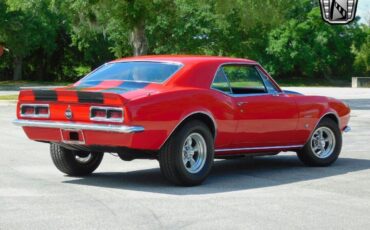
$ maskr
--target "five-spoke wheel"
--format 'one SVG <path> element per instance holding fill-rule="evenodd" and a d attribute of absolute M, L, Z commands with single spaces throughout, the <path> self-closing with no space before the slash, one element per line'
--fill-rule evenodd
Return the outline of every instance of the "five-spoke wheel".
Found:
<path fill-rule="evenodd" d="M 316 129 L 311 138 L 311 144 L 312 152 L 319 158 L 326 158 L 332 154 L 335 148 L 336 140 L 335 141 L 335 136 L 333 132 L 330 128 L 326 127 L 321 127 L 317 129 Z"/>
<path fill-rule="evenodd" d="M 193 133 L 189 135 L 185 141 L 183 148 L 183 162 L 186 170 L 190 173 L 196 173 L 200 171 L 203 167 L 206 161 L 207 153 L 207 148 L 206 143 L 204 139 L 201 134 L 197 133 Z"/>
<path fill-rule="evenodd" d="M 300 160 L 307 165 L 314 166 L 327 166 L 335 162 L 339 155 L 341 150 L 342 144 L 342 134 L 337 123 L 331 119 L 327 118 L 323 118 L 313 132 L 307 144 L 299 151 L 297 153 Z"/>

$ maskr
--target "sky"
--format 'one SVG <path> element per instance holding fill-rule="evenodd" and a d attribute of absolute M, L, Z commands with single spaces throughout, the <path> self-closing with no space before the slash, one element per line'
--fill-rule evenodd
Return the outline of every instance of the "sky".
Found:
<path fill-rule="evenodd" d="M 369 18 L 370 16 L 370 0 L 358 0 L 358 6 L 356 15 L 361 17 L 361 22 L 366 23 L 365 18 Z"/>

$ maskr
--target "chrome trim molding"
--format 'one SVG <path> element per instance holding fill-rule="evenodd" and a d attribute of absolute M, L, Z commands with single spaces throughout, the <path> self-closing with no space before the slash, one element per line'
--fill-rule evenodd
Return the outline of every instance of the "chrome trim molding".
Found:
<path fill-rule="evenodd" d="M 52 128 L 69 129 L 78 130 L 88 130 L 108 132 L 123 133 L 130 133 L 141 132 L 145 129 L 141 126 L 132 126 L 120 125 L 98 124 L 81 123 L 69 122 L 55 122 L 49 121 L 27 120 L 23 120 L 17 119 L 13 121 L 13 124 L 18 126 L 25 127 L 29 127 Z"/>
<path fill-rule="evenodd" d="M 351 131 L 352 130 L 350 126 L 347 126 L 343 129 L 344 133 L 345 131 L 346 133 Z"/>
<path fill-rule="evenodd" d="M 260 147 L 256 147 L 238 148 L 232 148 L 220 149 L 216 149 L 215 152 L 223 152 L 236 151 L 240 151 L 261 150 L 266 150 L 283 149 L 296 149 L 301 148 L 304 146 L 302 145 L 290 145 L 288 146 L 278 146 Z"/>

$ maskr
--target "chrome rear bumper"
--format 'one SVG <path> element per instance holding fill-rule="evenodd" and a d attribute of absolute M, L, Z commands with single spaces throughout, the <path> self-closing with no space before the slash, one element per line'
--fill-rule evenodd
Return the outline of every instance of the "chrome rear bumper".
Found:
<path fill-rule="evenodd" d="M 52 128 L 67 129 L 86 130 L 101 131 L 105 132 L 126 133 L 131 133 L 140 132 L 144 131 L 144 128 L 140 126 L 113 125 L 107 124 L 94 124 L 88 123 L 66 122 L 59 122 L 35 120 L 29 120 L 17 119 L 13 121 L 13 124 L 18 126 L 25 127 L 29 127 Z"/>

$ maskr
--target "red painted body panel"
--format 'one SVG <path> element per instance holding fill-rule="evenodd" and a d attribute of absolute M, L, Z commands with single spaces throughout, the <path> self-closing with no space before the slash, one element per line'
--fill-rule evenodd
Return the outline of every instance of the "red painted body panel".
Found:
<path fill-rule="evenodd" d="M 331 114 L 338 118 L 341 130 L 348 124 L 350 110 L 347 105 L 337 100 L 325 97 L 279 93 L 276 97 L 270 94 L 265 95 L 238 97 L 234 97 L 209 88 L 219 66 L 226 63 L 241 63 L 260 66 L 255 62 L 250 60 L 230 58 L 182 56 L 149 56 L 116 60 L 115 62 L 126 61 L 166 61 L 183 63 L 183 67 L 169 79 L 161 84 L 153 83 L 145 85 L 145 87 L 119 94 L 104 92 L 104 90 L 118 87 L 124 81 L 104 81 L 91 87 L 79 88 L 80 81 L 72 86 L 56 89 L 57 101 L 37 101 L 38 104 L 49 104 L 51 113 L 47 120 L 69 122 L 64 113 L 69 106 L 73 113 L 72 122 L 98 123 L 107 124 L 103 122 L 92 122 L 89 118 L 90 106 L 112 106 L 124 109 L 125 115 L 123 124 L 129 126 L 143 126 L 146 131 L 135 133 L 112 133 L 84 130 L 83 133 L 87 146 L 92 145 L 118 147 L 126 147 L 134 149 L 153 150 L 159 150 L 178 125 L 189 116 L 199 113 L 206 115 L 214 122 L 215 130 L 215 149 L 250 148 L 238 151 L 230 151 L 226 150 L 219 154 L 228 154 L 244 152 L 266 152 L 287 150 L 286 146 L 300 146 L 305 144 L 319 121 L 325 114 Z M 29 138 L 33 140 L 53 142 L 62 142 L 61 131 L 56 128 L 23 127 L 25 132 Z M 78 91 L 89 92 L 103 92 L 103 103 L 78 103 Z M 20 92 L 17 110 L 17 119 L 23 119 L 19 114 L 19 104 L 36 103 L 36 97 L 31 89 Z M 256 147 L 265 147 L 261 150 L 252 149 Z M 247 103 L 240 107 L 239 102 Z M 263 68 L 259 67 L 267 75 Z"/>
<path fill-rule="evenodd" d="M 290 97 L 292 96 L 283 94 L 278 96 L 268 95 L 254 96 L 238 97 L 233 99 L 238 103 L 246 103 L 236 109 L 236 119 L 238 122 L 238 127 L 235 133 L 235 137 L 233 143 L 233 147 L 243 146 L 248 147 L 280 146 L 303 144 L 296 137 L 296 130 L 299 116 L 298 115 L 298 109 L 295 100 Z"/>

